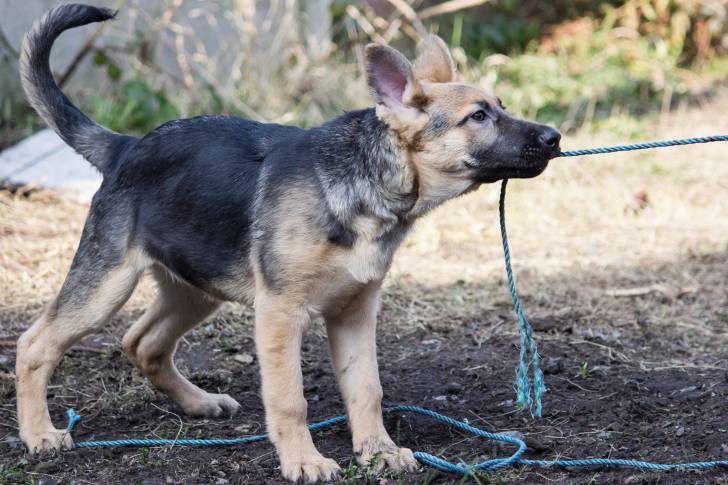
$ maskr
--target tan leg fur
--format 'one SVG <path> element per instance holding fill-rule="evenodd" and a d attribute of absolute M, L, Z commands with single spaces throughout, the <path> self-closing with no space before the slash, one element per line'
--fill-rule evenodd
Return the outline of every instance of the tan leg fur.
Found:
<path fill-rule="evenodd" d="M 259 285 L 255 303 L 256 318 L 255 327 L 256 346 L 260 362 L 262 382 L 262 395 L 266 411 L 267 427 L 271 441 L 275 444 L 280 460 L 283 477 L 293 481 L 304 480 L 308 482 L 332 479 L 341 471 L 336 462 L 321 455 L 315 447 L 306 424 L 307 404 L 304 397 L 300 350 L 303 330 L 310 318 L 305 307 L 296 303 L 293 298 L 271 294 Z"/>
<path fill-rule="evenodd" d="M 19 339 L 17 344 L 16 375 L 17 402 L 20 437 L 32 453 L 72 446 L 72 440 L 64 431 L 54 428 L 49 413 L 46 394 L 48 382 L 65 351 L 84 336 L 101 327 L 128 299 L 147 263 L 146 259 L 136 250 L 129 252 L 124 262 L 104 275 L 93 286 L 77 293 L 73 291 L 79 289 L 78 273 L 70 272 L 61 295 Z"/>
<path fill-rule="evenodd" d="M 158 293 L 156 301 L 129 330 L 123 338 L 122 345 L 130 359 L 152 383 L 157 388 L 179 405 L 185 413 L 192 416 L 217 417 L 227 414 L 232 416 L 240 406 L 230 395 L 208 393 L 186 379 L 175 366 L 173 357 L 179 340 L 182 336 L 212 314 L 219 307 L 220 302 L 181 281 L 175 279 L 162 269 L 155 269 L 155 278 L 158 283 Z"/>
<path fill-rule="evenodd" d="M 359 294 L 350 299 L 348 305 L 338 312 L 326 316 L 326 323 L 336 375 L 347 409 L 352 436 L 353 448 L 359 464 L 372 464 L 377 471 L 381 471 L 385 466 L 397 470 L 413 471 L 419 467 L 410 449 L 396 447 L 384 427 L 382 415 L 382 389 L 379 379 L 376 352 L 376 319 L 379 303 L 380 280 L 366 285 Z"/>

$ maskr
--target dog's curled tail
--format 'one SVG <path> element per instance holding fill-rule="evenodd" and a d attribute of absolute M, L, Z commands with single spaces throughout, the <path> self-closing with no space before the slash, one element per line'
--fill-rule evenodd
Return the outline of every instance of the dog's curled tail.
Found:
<path fill-rule="evenodd" d="M 104 174 L 115 150 L 128 140 L 133 138 L 118 134 L 100 125 L 81 112 L 63 93 L 54 80 L 49 63 L 50 51 L 55 40 L 65 30 L 95 22 L 105 21 L 113 18 L 117 13 L 107 9 L 78 4 L 66 4 L 49 11 L 38 21 L 26 35 L 23 41 L 20 63 L 20 69 L 22 84 L 30 104 L 54 131 L 69 145 Z"/>

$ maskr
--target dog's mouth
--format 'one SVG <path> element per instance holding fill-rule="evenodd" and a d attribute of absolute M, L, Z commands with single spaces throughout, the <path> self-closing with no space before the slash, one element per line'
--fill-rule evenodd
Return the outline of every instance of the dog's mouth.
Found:
<path fill-rule="evenodd" d="M 520 178 L 533 178 L 543 173 L 548 166 L 550 160 L 558 155 L 560 150 L 558 145 L 547 149 L 530 145 L 526 145 L 521 150 L 520 154 L 514 157 L 498 161 L 491 160 L 490 163 L 466 162 L 466 166 L 475 171 L 475 177 L 478 182 L 483 183 L 492 183 L 503 179 Z"/>
<path fill-rule="evenodd" d="M 538 176 L 547 168 L 549 161 L 560 153 L 560 147 L 558 143 L 550 147 L 546 147 L 531 145 L 525 145 L 521 151 L 519 163 L 513 168 L 514 175 L 512 175 L 508 178 L 530 178 Z"/>
<path fill-rule="evenodd" d="M 529 144 L 524 146 L 521 151 L 520 156 L 526 163 L 537 163 L 535 164 L 546 162 L 555 157 L 560 153 L 560 145 L 557 143 L 548 147 L 533 145 Z"/>

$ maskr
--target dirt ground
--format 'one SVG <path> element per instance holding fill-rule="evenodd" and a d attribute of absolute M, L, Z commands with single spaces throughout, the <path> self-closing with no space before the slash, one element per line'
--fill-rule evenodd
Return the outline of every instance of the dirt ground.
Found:
<path fill-rule="evenodd" d="M 489 186 L 440 208 L 419 224 L 398 255 L 384 293 L 379 335 L 379 358 L 386 403 L 422 405 L 490 431 L 523 433 L 529 446 L 528 457 L 543 459 L 600 457 L 629 458 L 660 462 L 728 459 L 728 171 L 725 143 L 639 153 L 555 161 L 542 178 L 511 183 L 507 213 L 516 273 L 525 309 L 535 326 L 549 390 L 544 399 L 544 418 L 534 419 L 513 407 L 513 383 L 517 354 L 516 322 L 505 286 L 497 224 L 497 186 Z M 87 206 L 39 190 L 28 194 L 0 193 L 0 483 L 280 483 L 276 457 L 268 443 L 214 449 L 184 448 L 78 450 L 47 457 L 28 457 L 17 439 L 13 374 L 14 341 L 57 291 L 72 256 Z M 234 437 L 263 432 L 263 414 L 253 342 L 251 308 L 231 304 L 187 337 L 178 353 L 177 364 L 195 383 L 208 390 L 231 393 L 243 406 L 232 420 L 189 419 L 139 377 L 120 350 L 120 337 L 149 301 L 154 290 L 147 282 L 105 330 L 84 340 L 65 356 L 48 390 L 51 414 L 59 427 L 66 409 L 72 406 L 84 417 L 74 433 L 76 441 L 133 437 Z M 595 468 L 575 471 L 517 468 L 476 476 L 479 483 L 634 483 L 639 484 L 728 483 L 728 469 L 700 472 L 644 473 L 632 470 Z M 400 444 L 467 463 L 507 454 L 511 450 L 478 441 L 417 416 L 387 416 L 387 427 Z M 304 378 L 311 422 L 344 412 L 330 366 L 324 330 L 318 322 L 307 333 L 304 349 Z M 721 95 L 641 128 L 639 140 L 727 132 L 728 95 Z M 342 425 L 314 435 L 319 448 L 346 469 L 345 483 L 366 482 L 366 470 L 352 465 L 348 430 Z M 425 469 L 414 475 L 384 475 L 372 483 L 459 483 L 459 478 Z M 564 149 L 593 146 L 622 141 L 607 131 L 567 137 Z"/>

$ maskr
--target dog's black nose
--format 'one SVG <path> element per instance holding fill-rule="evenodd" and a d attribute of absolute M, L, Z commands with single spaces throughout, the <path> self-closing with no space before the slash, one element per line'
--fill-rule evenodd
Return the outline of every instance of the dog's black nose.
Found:
<path fill-rule="evenodd" d="M 561 138 L 561 134 L 556 130 L 549 127 L 545 127 L 538 137 L 538 142 L 545 148 L 552 149 L 558 146 Z"/>

